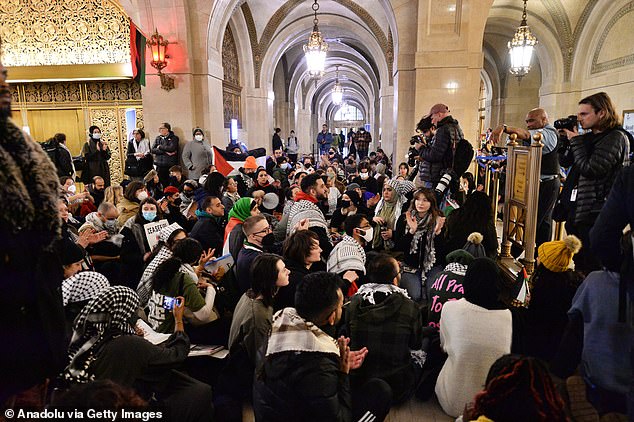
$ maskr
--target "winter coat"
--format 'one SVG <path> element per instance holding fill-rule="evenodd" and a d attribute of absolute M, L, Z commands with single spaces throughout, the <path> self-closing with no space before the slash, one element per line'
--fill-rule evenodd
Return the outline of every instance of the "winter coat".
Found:
<path fill-rule="evenodd" d="M 609 193 L 615 178 L 628 158 L 629 150 L 629 143 L 627 138 L 620 130 L 612 129 L 596 134 L 591 132 L 571 138 L 571 148 L 574 160 L 573 166 L 579 173 L 577 188 L 576 209 L 574 222 L 593 225 Z"/>
<path fill-rule="evenodd" d="M 333 354 L 284 352 L 266 357 L 254 383 L 253 406 L 256 420 L 285 422 L 289 421 L 322 422 L 351 421 L 351 396 L 348 375 L 343 373 L 339 369 L 338 357 Z"/>
<path fill-rule="evenodd" d="M 149 139 L 142 139 L 139 146 L 144 143 L 147 145 L 148 154 L 138 160 L 134 155 L 137 151 L 134 140 L 129 140 L 127 147 L 127 152 L 125 174 L 131 177 L 144 177 L 153 167 L 153 158 L 149 151 Z"/>
<path fill-rule="evenodd" d="M 224 224 L 211 217 L 204 215 L 199 215 L 197 221 L 189 234 L 190 237 L 199 241 L 206 252 L 210 248 L 215 250 L 215 256 L 220 256 L 223 246 L 224 228 Z"/>
<path fill-rule="evenodd" d="M 188 178 L 191 179 L 198 180 L 202 174 L 202 171 L 208 168 L 212 164 L 213 158 L 213 154 L 211 146 L 203 140 L 201 141 L 192 140 L 185 145 L 182 154 L 182 160 L 184 165 L 188 172 Z"/>
<path fill-rule="evenodd" d="M 109 148 L 104 151 L 98 150 L 97 145 L 102 141 L 96 141 L 91 138 L 89 138 L 82 148 L 82 156 L 84 156 L 86 162 L 85 167 L 82 173 L 81 179 L 84 184 L 92 183 L 92 178 L 95 176 L 100 176 L 104 178 L 105 185 L 106 187 L 110 186 L 110 170 L 108 165 L 108 161 L 111 156 L 111 152 Z"/>
<path fill-rule="evenodd" d="M 171 130 L 167 137 L 157 136 L 152 147 L 151 151 L 154 156 L 154 162 L 157 167 L 170 167 L 178 164 L 178 152 L 179 138 Z M 173 155 L 168 155 L 168 153 L 173 153 L 177 153 Z"/>
<path fill-rule="evenodd" d="M 422 181 L 436 184 L 440 179 L 442 175 L 442 170 L 451 166 L 451 156 L 452 152 L 451 147 L 452 140 L 456 138 L 456 132 L 459 139 L 463 137 L 463 132 L 459 125 L 458 121 L 451 116 L 447 116 L 438 123 L 438 128 L 432 140 L 431 144 L 421 149 L 419 155 L 421 159 L 422 163 L 420 167 L 420 177 Z"/>

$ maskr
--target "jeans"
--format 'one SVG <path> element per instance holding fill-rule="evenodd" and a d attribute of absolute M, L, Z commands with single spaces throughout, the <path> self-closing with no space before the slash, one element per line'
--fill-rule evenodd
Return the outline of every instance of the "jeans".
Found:
<path fill-rule="evenodd" d="M 423 302 L 423 297 L 426 304 L 427 298 L 426 289 L 423 289 L 421 278 L 421 270 L 417 270 L 415 273 L 403 272 L 400 283 L 400 288 L 406 289 L 411 299 L 416 302 L 419 303 Z"/>

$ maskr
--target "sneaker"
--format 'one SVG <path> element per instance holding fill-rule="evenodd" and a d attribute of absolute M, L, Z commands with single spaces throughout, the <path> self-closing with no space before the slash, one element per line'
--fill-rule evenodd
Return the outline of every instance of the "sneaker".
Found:
<path fill-rule="evenodd" d="M 577 422 L 599 422 L 599 416 L 597 411 L 587 399 L 585 382 L 581 376 L 571 376 L 566 380 L 567 394 L 568 392 L 570 410 L 573 420 Z"/>

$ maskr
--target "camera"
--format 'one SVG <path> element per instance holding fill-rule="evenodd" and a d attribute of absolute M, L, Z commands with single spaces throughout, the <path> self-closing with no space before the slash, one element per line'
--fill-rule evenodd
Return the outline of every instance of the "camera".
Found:
<path fill-rule="evenodd" d="M 415 135 L 411 137 L 410 142 L 409 140 L 410 145 L 414 145 L 418 143 L 423 143 L 424 141 L 420 135 Z"/>
<path fill-rule="evenodd" d="M 575 129 L 573 128 L 577 126 L 577 116 L 575 115 L 570 115 L 567 117 L 559 119 L 554 122 L 554 126 L 557 130 L 566 129 L 572 131 Z"/>
<path fill-rule="evenodd" d="M 178 299 L 174 297 L 164 296 L 163 303 L 163 307 L 164 309 L 169 311 L 173 310 L 173 309 L 175 305 L 181 303 L 178 303 Z"/>

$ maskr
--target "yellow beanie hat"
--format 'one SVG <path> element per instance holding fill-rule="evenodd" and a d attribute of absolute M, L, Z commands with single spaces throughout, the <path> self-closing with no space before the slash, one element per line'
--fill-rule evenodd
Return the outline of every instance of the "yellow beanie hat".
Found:
<path fill-rule="evenodd" d="M 568 235 L 561 241 L 554 241 L 543 243 L 538 249 L 538 255 L 540 263 L 544 265 L 549 270 L 555 272 L 564 272 L 569 268 L 572 258 L 580 249 L 582 245 L 580 240 L 575 235 Z"/>

